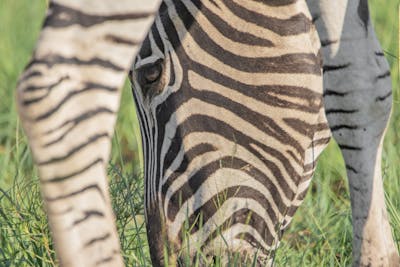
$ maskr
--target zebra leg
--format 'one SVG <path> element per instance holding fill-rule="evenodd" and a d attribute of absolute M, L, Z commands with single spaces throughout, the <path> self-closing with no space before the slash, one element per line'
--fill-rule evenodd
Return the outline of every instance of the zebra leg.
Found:
<path fill-rule="evenodd" d="M 382 143 L 385 130 L 391 111 L 391 85 L 389 67 L 385 59 L 369 18 L 368 4 L 367 0 L 342 0 L 338 1 L 324 0 L 309 0 L 309 5 L 320 36 L 324 61 L 324 92 L 326 113 L 331 130 L 343 154 L 346 166 L 350 190 L 353 221 L 353 266 L 399 266 L 399 259 L 397 250 L 393 240 L 384 200 L 384 195 L 381 171 L 381 159 Z"/>
<path fill-rule="evenodd" d="M 52 1 L 33 57 L 19 80 L 17 97 L 20 117 L 29 140 L 34 159 L 38 167 L 42 193 L 47 211 L 58 257 L 62 266 L 124 266 L 122 258 L 107 186 L 106 171 L 111 146 L 110 142 L 119 105 L 120 89 L 126 73 L 151 23 L 160 1 L 156 0 L 121 0 L 116 3 L 109 1 L 80 1 L 59 0 Z"/>

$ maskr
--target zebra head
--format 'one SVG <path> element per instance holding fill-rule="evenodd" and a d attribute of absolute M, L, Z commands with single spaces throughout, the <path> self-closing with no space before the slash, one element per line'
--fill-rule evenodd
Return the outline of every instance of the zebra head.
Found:
<path fill-rule="evenodd" d="M 206 254 L 222 247 L 254 255 L 259 248 L 265 258 L 277 244 L 280 230 L 285 227 L 299 204 L 293 204 L 306 190 L 313 168 L 306 167 L 310 162 L 307 153 L 313 138 L 316 124 L 326 125 L 324 116 L 320 116 L 322 109 L 322 93 L 321 74 L 318 50 L 319 45 L 305 4 L 289 5 L 286 14 L 281 14 L 267 5 L 254 2 L 238 3 L 227 1 L 216 4 L 211 1 L 164 1 L 152 27 L 133 65 L 130 75 L 141 128 L 145 163 L 145 200 L 149 241 L 157 240 L 162 232 L 168 242 L 180 248 L 184 247 L 182 233 L 187 232 L 188 244 L 192 244 L 189 254 L 193 255 L 198 247 Z M 163 251 L 158 243 L 153 251 Z M 282 23 L 278 30 L 275 23 Z"/>

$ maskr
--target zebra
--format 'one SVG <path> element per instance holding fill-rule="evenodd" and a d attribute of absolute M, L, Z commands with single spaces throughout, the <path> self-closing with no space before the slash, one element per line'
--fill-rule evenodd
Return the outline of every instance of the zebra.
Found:
<path fill-rule="evenodd" d="M 33 57 L 20 78 L 17 90 L 19 113 L 39 172 L 42 191 L 58 257 L 62 266 L 123 266 L 108 190 L 105 170 L 110 151 L 110 141 L 119 104 L 120 88 L 128 71 L 133 87 L 143 141 L 145 164 L 145 210 L 152 262 L 156 267 L 165 264 L 164 252 L 166 243 L 169 263 L 177 264 L 185 241 L 181 233 L 187 220 L 191 225 L 187 238 L 212 259 L 218 249 L 223 253 L 239 252 L 243 255 L 257 255 L 258 265 L 269 264 L 283 232 L 306 194 L 318 157 L 333 134 L 344 156 L 350 187 L 354 229 L 353 246 L 354 266 L 399 266 L 399 259 L 390 230 L 384 199 L 380 163 L 383 136 L 391 109 L 391 89 L 389 68 L 369 20 L 367 0 L 308 0 L 233 1 L 163 0 L 121 0 L 116 3 L 103 0 L 51 0 L 48 13 Z M 188 250 L 189 257 L 193 258 L 195 251 Z"/>

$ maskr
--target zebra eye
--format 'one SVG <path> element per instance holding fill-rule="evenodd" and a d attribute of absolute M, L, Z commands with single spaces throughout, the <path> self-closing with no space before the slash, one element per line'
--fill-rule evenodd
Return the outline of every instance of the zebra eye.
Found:
<path fill-rule="evenodd" d="M 162 69 L 160 64 L 157 64 L 150 67 L 145 70 L 144 76 L 146 80 L 146 82 L 151 83 L 155 82 L 156 81 L 160 78 Z"/>
<path fill-rule="evenodd" d="M 136 68 L 136 79 L 142 92 L 144 96 L 150 99 L 162 92 L 164 86 L 163 71 L 164 66 L 164 62 L 162 58 L 153 61 L 153 62 L 141 65 Z"/>
<path fill-rule="evenodd" d="M 142 85 L 148 85 L 153 83 L 159 80 L 161 76 L 162 70 L 162 66 L 160 62 L 154 62 L 156 63 L 150 65 L 141 67 L 139 71 L 138 72 L 138 76 L 141 78 L 140 81 Z"/>

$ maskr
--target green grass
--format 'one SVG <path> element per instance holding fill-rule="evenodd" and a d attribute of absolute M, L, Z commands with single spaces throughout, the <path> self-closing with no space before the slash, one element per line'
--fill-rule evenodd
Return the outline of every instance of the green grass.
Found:
<path fill-rule="evenodd" d="M 17 79 L 28 60 L 38 34 L 46 6 L 46 1 L 12 0 L 0 0 L 0 266 L 52 266 L 57 265 L 38 186 L 38 177 L 16 114 L 14 96 Z M 289 229 L 285 234 L 275 259 L 277 266 L 348 266 L 351 262 L 351 215 L 348 189 L 343 162 L 335 144 L 331 143 L 329 147 L 322 155 L 310 190 L 304 203 L 297 213 Z M 141 160 L 139 129 L 129 88 L 125 86 L 113 144 L 112 160 L 109 169 L 113 202 L 124 257 L 128 266 L 150 266 L 143 214 L 143 181 L 140 171 Z M 384 4 L 378 0 L 370 1 L 372 15 L 378 35 L 391 66 L 394 91 L 394 107 L 391 122 L 386 136 L 383 157 L 383 165 L 384 181 L 391 222 L 397 244 L 400 245 L 400 152 L 400 106 L 397 57 L 398 53 L 397 5 L 399 0 L 386 0 Z"/>

